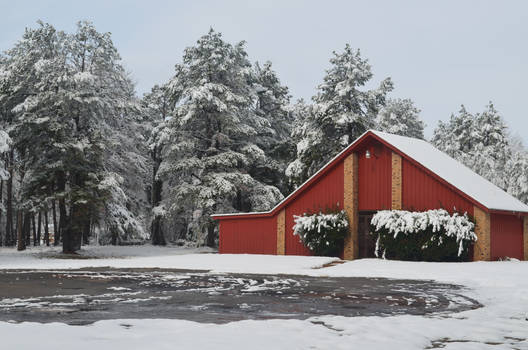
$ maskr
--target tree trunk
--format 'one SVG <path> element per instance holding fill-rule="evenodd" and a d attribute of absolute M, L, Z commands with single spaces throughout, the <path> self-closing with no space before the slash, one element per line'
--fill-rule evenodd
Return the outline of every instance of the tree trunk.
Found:
<path fill-rule="evenodd" d="M 63 242 L 66 238 L 66 231 L 67 221 L 68 219 L 66 207 L 66 203 L 64 198 L 60 198 L 59 201 L 59 216 L 57 237 L 59 241 L 59 242 Z"/>
<path fill-rule="evenodd" d="M 112 227 L 108 230 L 110 230 L 111 238 L 111 245 L 115 245 L 114 246 L 118 244 L 118 234 L 117 230 L 113 227 Z"/>
<path fill-rule="evenodd" d="M 31 217 L 32 231 L 33 235 L 33 245 L 36 246 L 37 246 L 37 232 L 36 227 L 35 216 L 33 213 L 30 215 Z"/>
<path fill-rule="evenodd" d="M 25 242 L 25 238 L 23 234 L 22 219 L 22 211 L 18 209 L 17 214 L 17 250 L 20 251 L 25 250 L 26 248 Z"/>
<path fill-rule="evenodd" d="M 12 163 L 13 151 L 11 151 L 8 157 L 7 163 L 7 168 L 9 175 L 9 179 L 7 180 L 6 187 L 6 221 L 5 246 L 11 246 L 15 244 L 13 225 L 13 172 L 14 174 Z"/>
<path fill-rule="evenodd" d="M 84 245 L 88 245 L 89 243 L 90 230 L 91 226 L 91 220 L 89 215 L 88 218 L 85 219 L 83 224 L 82 237 L 82 242 Z"/>
<path fill-rule="evenodd" d="M 23 233 L 25 237 L 26 241 L 25 243 L 26 247 L 30 245 L 31 245 L 31 214 L 29 211 L 25 211 L 23 217 Z"/>
<path fill-rule="evenodd" d="M 3 180 L 0 180 L 0 207 L 3 207 Z M 0 226 L 0 246 L 4 245 L 5 239 L 4 235 Z M 0 208 L 0 224 L 2 220 L 1 217 L 2 211 Z"/>
<path fill-rule="evenodd" d="M 64 253 L 72 253 L 75 251 L 73 246 L 71 230 L 69 230 L 69 219 L 67 215 L 65 198 L 62 195 L 59 199 L 59 219 L 58 238 L 62 240 Z M 62 171 L 57 172 L 57 189 L 59 193 L 64 193 L 66 184 L 66 174 Z M 72 204 L 72 208 L 70 210 L 70 215 L 73 215 L 74 209 Z"/>
<path fill-rule="evenodd" d="M 60 240 L 59 229 L 57 224 L 56 207 L 56 203 L 55 199 L 53 199 L 52 204 L 52 212 L 54 239 L 54 246 L 56 246 L 58 245 Z"/>
<path fill-rule="evenodd" d="M 152 158 L 154 162 L 153 170 L 152 185 L 152 196 L 151 200 L 153 208 L 160 205 L 162 198 L 162 194 L 163 182 L 156 176 L 161 162 L 160 150 L 156 146 L 151 154 Z M 152 221 L 151 230 L 151 239 L 153 245 L 166 245 L 166 242 L 163 231 L 163 224 L 162 215 L 156 215 Z"/>
<path fill-rule="evenodd" d="M 68 221 L 66 226 L 63 232 L 62 241 L 63 239 L 63 253 L 72 254 L 81 249 L 81 245 L 83 224 L 83 216 L 84 212 L 82 207 L 76 204 L 72 204 L 70 209 L 70 213 Z"/>
<path fill-rule="evenodd" d="M 48 218 L 48 213 L 47 209 L 44 213 L 44 240 L 46 244 L 46 246 L 49 246 L 50 244 L 49 235 Z"/>
<path fill-rule="evenodd" d="M 156 216 L 153 220 L 151 229 L 152 243 L 154 245 L 166 245 L 166 241 L 162 230 L 162 217 L 160 216 Z"/>
<path fill-rule="evenodd" d="M 42 218 L 42 213 L 40 210 L 38 214 L 37 227 L 37 245 L 40 245 L 41 238 L 41 234 Z"/>
<path fill-rule="evenodd" d="M 63 253 L 74 253 L 81 249 L 82 234 L 83 230 L 83 225 L 87 215 L 87 211 L 85 205 L 79 204 L 77 203 L 76 198 L 71 198 L 70 212 L 65 229 L 61 231 L 63 243 Z M 73 173 L 71 176 L 72 187 L 83 188 L 84 184 L 80 173 Z M 61 212 L 61 222 L 62 220 L 62 210 Z"/>
<path fill-rule="evenodd" d="M 206 245 L 209 247 L 215 247 L 215 224 L 213 223 L 209 223 L 208 228 L 208 232 L 206 240 Z"/>

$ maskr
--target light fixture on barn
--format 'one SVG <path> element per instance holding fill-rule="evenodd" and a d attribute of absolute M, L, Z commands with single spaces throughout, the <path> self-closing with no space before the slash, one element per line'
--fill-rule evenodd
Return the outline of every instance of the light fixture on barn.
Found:
<path fill-rule="evenodd" d="M 369 150 L 367 149 L 365 153 L 365 157 L 368 159 L 370 159 L 371 155 Z"/>

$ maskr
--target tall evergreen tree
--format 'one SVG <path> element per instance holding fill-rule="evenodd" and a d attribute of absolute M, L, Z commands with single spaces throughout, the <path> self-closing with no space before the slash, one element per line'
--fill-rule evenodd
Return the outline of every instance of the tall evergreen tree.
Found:
<path fill-rule="evenodd" d="M 388 99 L 386 105 L 381 110 L 378 117 L 376 129 L 390 133 L 405 136 L 423 139 L 424 137 L 424 133 L 425 123 L 421 120 L 419 115 L 420 111 L 410 99 Z"/>
<path fill-rule="evenodd" d="M 465 106 L 462 105 L 458 114 L 452 114 L 448 123 L 440 121 L 437 127 L 434 131 L 433 137 L 431 141 L 437 148 L 443 151 L 455 159 L 460 161 L 470 167 L 471 162 L 470 160 L 471 154 L 476 145 L 475 122 L 475 117 L 466 110 Z"/>
<path fill-rule="evenodd" d="M 374 77 L 367 59 L 362 58 L 359 51 L 354 51 L 348 44 L 342 53 L 334 52 L 334 57 L 330 58 L 331 67 L 327 70 L 323 82 L 318 88 L 318 93 L 313 98 L 314 102 L 299 131 L 300 141 L 297 146 L 297 158 L 288 166 L 287 173 L 291 181 L 297 184 L 301 183 L 314 173 L 347 145 L 368 129 L 374 127 L 378 112 L 385 105 L 387 93 L 394 88 L 390 78 L 383 80 L 377 89 L 365 90 L 361 89 Z"/>
<path fill-rule="evenodd" d="M 166 213 L 162 202 L 163 186 L 163 178 L 157 174 L 163 159 L 163 149 L 167 146 L 168 136 L 167 121 L 171 118 L 174 105 L 166 85 L 159 86 L 155 85 L 149 93 L 144 96 L 142 102 L 142 111 L 144 118 L 144 123 L 147 127 L 148 133 L 148 146 L 152 164 L 152 175 L 150 189 L 150 205 L 152 213 L 152 220 L 150 230 L 150 236 L 153 245 L 166 245 L 163 219 Z"/>
<path fill-rule="evenodd" d="M 510 146 L 511 155 L 506 162 L 504 171 L 502 174 L 503 178 L 506 180 L 507 192 L 514 196 L 523 202 L 528 204 L 528 153 L 524 148 L 514 149 Z"/>
<path fill-rule="evenodd" d="M 275 186 L 263 184 L 250 175 L 249 171 L 254 159 L 268 156 L 255 142 L 261 130 L 270 126 L 269 120 L 254 111 L 255 91 L 251 85 L 252 75 L 251 65 L 244 49 L 244 42 L 232 45 L 223 41 L 221 34 L 212 30 L 199 39 L 196 46 L 186 48 L 182 64 L 176 65 L 176 74 L 169 84 L 173 100 L 177 101 L 173 118 L 169 121 L 170 139 L 157 175 L 165 179 L 170 188 L 165 207 L 172 213 L 184 217 L 195 240 L 203 242 L 210 246 L 215 244 L 215 224 L 210 217 L 212 213 L 268 209 L 283 197 Z"/>
<path fill-rule="evenodd" d="M 507 136 L 507 127 L 491 102 L 482 113 L 470 114 L 463 105 L 457 116 L 453 114 L 448 123 L 440 122 L 434 133 L 432 143 L 438 148 L 463 163 L 474 171 L 503 189 L 507 189 L 507 179 L 503 176 L 510 149 Z"/>
<path fill-rule="evenodd" d="M 118 200 L 104 184 L 107 175 L 106 166 L 114 130 L 119 127 L 120 120 L 126 117 L 126 108 L 133 95 L 133 86 L 120 63 L 120 58 L 111 40 L 109 33 L 99 33 L 89 22 L 79 22 L 76 34 L 70 35 L 57 31 L 50 25 L 41 23 L 38 29 L 28 29 L 21 40 L 6 55 L 9 86 L 13 88 L 3 90 L 0 99 L 18 102 L 11 110 L 13 114 L 12 132 L 20 163 L 19 169 L 22 186 L 21 210 L 38 212 L 50 202 L 58 201 L 60 217 L 56 238 L 62 235 L 63 252 L 70 253 L 80 249 L 81 238 L 90 234 L 92 223 L 99 221 L 105 201 Z"/>
<path fill-rule="evenodd" d="M 257 62 L 254 68 L 254 75 L 253 88 L 256 92 L 255 113 L 266 120 L 269 125 L 257 130 L 259 134 L 255 144 L 265 153 L 266 157 L 260 157 L 258 153 L 254 153 L 255 157 L 250 167 L 250 175 L 261 182 L 278 187 L 282 193 L 288 193 L 290 189 L 285 173 L 286 166 L 294 157 L 295 145 L 291 138 L 291 134 L 294 121 L 294 116 L 290 109 L 290 97 L 288 88 L 282 85 L 276 73 L 272 68 L 271 62 L 267 62 L 262 66 Z"/>

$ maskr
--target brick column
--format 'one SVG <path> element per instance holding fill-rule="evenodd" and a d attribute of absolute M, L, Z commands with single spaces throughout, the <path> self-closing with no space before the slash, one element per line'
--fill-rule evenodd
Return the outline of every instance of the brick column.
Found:
<path fill-rule="evenodd" d="M 474 245 L 473 250 L 473 261 L 487 261 L 491 260 L 490 243 L 490 214 L 486 212 L 478 207 L 474 206 L 475 232 L 477 236 L 477 240 Z"/>
<path fill-rule="evenodd" d="M 528 217 L 524 215 L 523 220 L 523 240 L 524 260 L 527 260 L 528 262 Z"/>
<path fill-rule="evenodd" d="M 350 229 L 349 236 L 345 239 L 343 256 L 345 260 L 352 260 L 358 258 L 359 254 L 358 239 L 358 162 L 358 158 L 357 154 L 353 153 L 344 160 L 344 209 L 346 212 L 348 217 Z"/>
<path fill-rule="evenodd" d="M 391 209 L 396 210 L 402 210 L 402 160 L 401 156 L 393 152 L 392 155 L 392 174 L 391 197 Z"/>
<path fill-rule="evenodd" d="M 277 249 L 276 254 L 279 255 L 285 255 L 285 209 L 281 210 L 277 217 Z"/>

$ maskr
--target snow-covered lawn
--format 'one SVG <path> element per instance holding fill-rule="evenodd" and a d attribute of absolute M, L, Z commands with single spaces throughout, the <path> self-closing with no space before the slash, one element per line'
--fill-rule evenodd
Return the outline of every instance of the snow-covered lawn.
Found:
<path fill-rule="evenodd" d="M 264 273 L 275 274 L 281 273 L 296 274 L 308 274 L 313 267 L 318 267 L 336 260 L 335 258 L 287 256 L 247 255 L 227 255 L 213 254 L 214 250 L 207 248 L 190 248 L 170 247 L 136 246 L 115 247 L 109 246 L 84 247 L 81 253 L 81 259 L 68 259 L 60 258 L 60 248 L 32 247 L 20 253 L 13 249 L 0 248 L 0 269 L 73 269 L 89 267 L 144 268 L 188 269 L 193 270 L 209 270 L 216 272 Z"/>
<path fill-rule="evenodd" d="M 316 268 L 334 260 L 329 258 L 251 255 L 229 255 L 207 254 L 208 250 L 193 250 L 178 248 L 135 247 L 91 247 L 84 254 L 105 258 L 76 260 L 41 258 L 51 254 L 37 249 L 22 253 L 0 248 L 0 268 L 60 269 L 96 266 L 131 267 L 150 267 L 210 270 L 214 272 L 276 273 L 344 277 L 356 276 L 410 279 L 427 279 L 464 285 L 470 288 L 465 294 L 480 301 L 485 307 L 457 314 L 436 316 L 348 317 L 325 316 L 304 320 L 239 321 L 221 325 L 198 323 L 180 320 L 123 320 L 101 321 L 89 326 L 71 326 L 55 323 L 48 324 L 26 323 L 18 324 L 0 323 L 0 336 L 2 348 L 23 349 L 60 349 L 69 347 L 79 349 L 169 349 L 180 348 L 205 349 L 209 348 L 220 349 L 246 348 L 255 349 L 423 349 L 427 348 L 462 349 L 528 349 L 528 262 L 422 263 L 388 261 L 373 259 L 358 260 L 326 268 Z"/>

